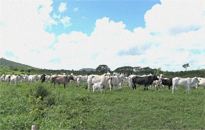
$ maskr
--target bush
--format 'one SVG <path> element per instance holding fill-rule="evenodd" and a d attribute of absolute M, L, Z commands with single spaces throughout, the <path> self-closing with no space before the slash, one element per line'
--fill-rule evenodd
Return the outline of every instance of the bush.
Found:
<path fill-rule="evenodd" d="M 44 97 L 48 96 L 50 93 L 51 92 L 47 89 L 46 89 L 45 85 L 44 87 L 42 83 L 41 83 L 36 86 L 36 90 L 34 91 L 34 95 L 37 99 L 38 98 L 41 96 L 43 101 Z"/>

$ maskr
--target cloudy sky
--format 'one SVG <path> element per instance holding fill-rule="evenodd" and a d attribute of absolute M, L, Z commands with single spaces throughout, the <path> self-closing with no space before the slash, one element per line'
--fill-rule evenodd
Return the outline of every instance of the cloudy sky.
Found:
<path fill-rule="evenodd" d="M 107 64 L 112 70 L 122 66 L 136 66 L 156 68 L 160 68 L 165 71 L 177 71 L 186 70 L 181 66 L 186 63 L 190 64 L 188 70 L 205 69 L 205 0 L 175 0 L 171 1 L 165 0 L 132 0 L 110 1 L 98 0 L 92 1 L 56 0 L 5 0 L 0 2 L 0 56 L 10 60 L 40 68 L 53 69 L 70 69 L 78 70 L 82 68 L 95 68 L 101 64 Z"/>

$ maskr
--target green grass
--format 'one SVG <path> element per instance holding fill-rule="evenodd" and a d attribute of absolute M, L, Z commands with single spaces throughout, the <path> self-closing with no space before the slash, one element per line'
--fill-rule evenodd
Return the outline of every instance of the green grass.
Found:
<path fill-rule="evenodd" d="M 36 124 L 39 129 L 205 129 L 205 101 L 204 88 L 199 88 L 199 90 L 191 89 L 190 94 L 186 94 L 186 88 L 178 87 L 179 91 L 172 94 L 171 90 L 165 89 L 157 90 L 153 89 L 149 89 L 149 91 L 144 91 L 141 86 L 136 89 L 138 90 L 132 90 L 127 87 L 116 91 L 109 91 L 106 93 L 90 93 L 85 89 L 86 85 L 84 83 L 82 88 L 78 88 L 77 84 L 71 85 L 68 88 L 64 89 L 63 85 L 60 86 L 56 85 L 56 89 L 50 87 L 50 83 L 36 83 L 28 85 L 24 83 L 20 83 L 19 85 L 7 85 L 5 82 L 0 85 L 0 129 L 31 129 L 32 125 Z"/>

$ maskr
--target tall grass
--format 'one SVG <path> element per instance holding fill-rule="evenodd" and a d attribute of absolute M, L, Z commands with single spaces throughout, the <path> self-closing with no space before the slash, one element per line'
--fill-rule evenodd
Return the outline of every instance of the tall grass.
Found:
<path fill-rule="evenodd" d="M 71 85 L 70 83 L 69 87 L 64 89 L 62 85 L 55 88 L 57 89 L 51 88 L 49 83 L 35 83 L 28 85 L 21 82 L 18 86 L 2 83 L 0 87 L 0 129 L 30 129 L 33 124 L 35 124 L 41 129 L 205 129 L 204 123 L 205 121 L 205 110 L 204 89 L 199 87 L 199 90 L 191 89 L 191 94 L 186 94 L 186 88 L 179 88 L 179 90 L 172 95 L 171 90 L 165 89 L 157 90 L 153 89 L 149 89 L 149 91 L 144 91 L 141 86 L 136 89 L 138 90 L 132 90 L 128 88 L 120 89 L 116 91 L 109 91 L 106 93 L 90 93 L 85 89 L 87 84 L 83 84 L 83 88 L 78 88 L 77 84 Z"/>

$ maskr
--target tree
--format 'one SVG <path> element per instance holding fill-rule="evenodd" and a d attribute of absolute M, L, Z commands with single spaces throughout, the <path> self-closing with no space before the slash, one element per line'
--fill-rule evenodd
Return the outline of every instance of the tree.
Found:
<path fill-rule="evenodd" d="M 159 69 L 155 70 L 155 74 L 158 75 L 162 74 L 163 72 L 162 73 L 161 68 L 157 68 Z"/>
<path fill-rule="evenodd" d="M 187 67 L 190 67 L 189 63 L 185 64 L 181 67 L 184 67 L 186 70 L 187 72 Z"/>
<path fill-rule="evenodd" d="M 110 72 L 110 68 L 106 65 L 99 65 L 96 69 L 97 72 L 101 72 L 105 73 L 106 72 Z"/>

